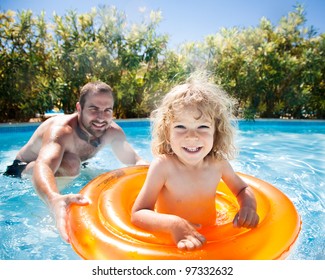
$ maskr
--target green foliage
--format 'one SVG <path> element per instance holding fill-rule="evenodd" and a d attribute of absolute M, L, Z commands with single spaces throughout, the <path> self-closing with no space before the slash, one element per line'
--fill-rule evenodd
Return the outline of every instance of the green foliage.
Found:
<path fill-rule="evenodd" d="M 31 11 L 23 11 L 17 14 L 12 11 L 0 12 L 0 121 L 26 121 L 37 113 L 43 114 L 54 107 L 69 113 L 74 111 L 80 89 L 87 81 L 102 80 L 112 86 L 115 93 L 115 117 L 120 118 L 147 117 L 160 99 L 172 86 L 183 81 L 193 71 L 200 69 L 212 72 L 214 81 L 239 100 L 239 116 L 249 119 L 259 117 L 325 118 L 325 85 L 324 74 L 325 34 L 317 35 L 313 28 L 306 27 L 306 17 L 302 6 L 297 6 L 294 11 L 281 19 L 277 26 L 273 26 L 267 19 L 262 18 L 258 26 L 244 29 L 234 28 L 227 29 L 223 28 L 216 34 L 207 36 L 203 42 L 182 44 L 176 52 L 167 49 L 168 35 L 156 33 L 161 17 L 160 11 L 152 11 L 148 20 L 144 17 L 142 22 L 137 24 L 128 23 L 124 13 L 113 7 L 101 6 L 84 14 L 78 14 L 74 11 L 69 11 L 63 16 L 54 15 L 50 22 L 46 22 L 44 13 L 34 17 Z"/>
<path fill-rule="evenodd" d="M 42 94 L 40 81 L 49 79 L 47 68 L 48 55 L 47 48 L 48 35 L 43 13 L 38 18 L 32 18 L 32 11 L 24 11 L 17 15 L 21 21 L 15 22 L 15 14 L 9 10 L 8 12 L 0 15 L 0 42 L 1 46 L 0 53 L 1 58 L 0 75 L 0 119 L 4 121 L 9 119 L 26 120 L 32 115 L 43 110 L 46 110 L 52 107 L 50 96 Z"/>
<path fill-rule="evenodd" d="M 267 19 L 262 18 L 259 25 L 255 28 L 243 29 L 222 29 L 215 35 L 208 36 L 203 44 L 199 44 L 182 55 L 190 57 L 200 52 L 204 54 L 206 63 L 204 67 L 215 74 L 215 81 L 223 86 L 225 90 L 239 99 L 244 118 L 250 118 L 254 112 L 258 116 L 269 118 L 273 117 L 316 118 L 324 118 L 324 62 L 324 33 L 317 37 L 313 28 L 305 28 L 306 18 L 302 6 L 297 6 L 294 12 L 290 12 L 287 16 L 282 18 L 278 26 L 274 26 Z"/>

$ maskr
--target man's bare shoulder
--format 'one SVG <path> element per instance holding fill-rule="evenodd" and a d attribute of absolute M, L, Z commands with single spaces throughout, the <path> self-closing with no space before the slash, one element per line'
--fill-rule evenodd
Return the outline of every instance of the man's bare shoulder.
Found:
<path fill-rule="evenodd" d="M 62 116 L 58 116 L 52 117 L 43 122 L 36 130 L 35 132 L 26 144 L 22 148 L 17 155 L 17 157 L 25 161 L 30 162 L 36 159 L 39 153 L 42 146 L 55 142 L 59 142 L 63 147 L 74 141 L 71 140 L 74 134 L 72 133 L 75 120 L 77 122 L 77 115 L 64 115 Z"/>
<path fill-rule="evenodd" d="M 101 139 L 106 142 L 110 143 L 113 141 L 117 141 L 124 140 L 125 138 L 125 134 L 123 130 L 116 122 L 112 121 L 112 122 L 104 135 Z"/>
<path fill-rule="evenodd" d="M 123 128 L 122 130 L 121 126 L 119 126 L 116 122 L 112 121 L 109 129 L 112 131 L 121 132 L 123 133 Z"/>
<path fill-rule="evenodd" d="M 77 115 L 78 114 L 71 114 L 69 115 L 62 115 L 53 117 L 49 119 L 42 123 L 36 132 L 37 132 L 38 136 L 50 135 L 61 136 L 66 136 L 71 135 L 73 131 L 74 131 L 78 120 Z"/>

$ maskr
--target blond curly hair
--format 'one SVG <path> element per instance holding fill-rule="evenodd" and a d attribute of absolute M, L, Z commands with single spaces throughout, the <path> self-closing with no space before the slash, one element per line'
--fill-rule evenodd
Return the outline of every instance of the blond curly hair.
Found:
<path fill-rule="evenodd" d="M 171 124 L 177 114 L 185 108 L 194 107 L 201 113 L 201 117 L 205 117 L 214 121 L 215 127 L 214 140 L 213 147 L 208 155 L 218 159 L 233 159 L 236 154 L 236 149 L 234 143 L 234 138 L 236 130 L 236 123 L 233 111 L 236 101 L 214 83 L 208 81 L 208 77 L 203 75 L 194 74 L 183 84 L 178 85 L 165 95 L 159 107 L 151 113 L 152 135 L 151 147 L 153 155 L 169 154 L 173 153 L 169 143 L 170 137 L 169 133 Z"/>

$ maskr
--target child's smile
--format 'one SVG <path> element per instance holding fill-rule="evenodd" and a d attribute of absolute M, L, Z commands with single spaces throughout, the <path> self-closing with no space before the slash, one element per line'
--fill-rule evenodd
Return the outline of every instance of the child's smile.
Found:
<path fill-rule="evenodd" d="M 190 153 L 195 153 L 201 150 L 203 148 L 201 147 L 183 147 L 184 150 Z"/>

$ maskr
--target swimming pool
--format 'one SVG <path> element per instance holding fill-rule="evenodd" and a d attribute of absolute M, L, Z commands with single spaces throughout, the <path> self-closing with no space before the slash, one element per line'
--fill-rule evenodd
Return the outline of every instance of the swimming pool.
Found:
<path fill-rule="evenodd" d="M 240 150 L 238 158 L 231 162 L 235 170 L 255 176 L 272 184 L 285 193 L 294 203 L 302 219 L 302 229 L 295 246 L 288 259 L 297 260 L 325 260 L 325 254 L 325 121 L 266 120 L 258 120 L 254 122 L 239 121 L 239 132 L 237 138 L 237 143 Z M 37 196 L 31 183 L 28 179 L 22 180 L 0 176 L 0 259 L 7 260 L 40 260 L 45 259 L 78 260 L 79 256 L 73 251 L 70 245 L 63 242 L 57 231 L 53 220 L 47 208 Z M 4 172 L 7 165 L 11 163 L 19 149 L 31 136 L 37 126 L 29 124 L 24 126 L 12 126 L 4 125 L 0 126 L 0 173 Z M 89 161 L 88 168 L 82 170 L 81 174 L 69 184 L 64 193 L 76 193 L 92 178 L 111 169 L 122 167 L 112 154 L 107 146 Z M 128 140 L 140 155 L 149 162 L 152 158 L 150 148 L 150 129 L 148 120 L 117 121 L 125 130 Z"/>

